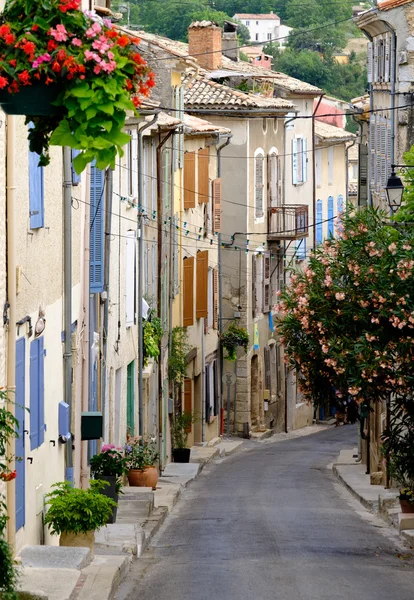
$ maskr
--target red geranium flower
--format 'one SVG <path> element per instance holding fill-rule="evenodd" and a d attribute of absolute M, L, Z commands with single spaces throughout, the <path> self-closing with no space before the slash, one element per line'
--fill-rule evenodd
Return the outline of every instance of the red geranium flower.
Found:
<path fill-rule="evenodd" d="M 58 44 L 53 40 L 49 40 L 47 46 L 47 51 L 50 52 L 54 51 L 58 46 Z"/>
<path fill-rule="evenodd" d="M 126 84 L 127 90 L 131 90 L 133 89 L 133 85 L 131 81 L 129 80 L 127 80 Z"/>
<path fill-rule="evenodd" d="M 18 75 L 18 77 L 20 81 L 23 85 L 31 85 L 30 80 L 30 76 L 28 70 L 24 70 L 23 72 Z"/>
<path fill-rule="evenodd" d="M 35 24 L 34 24 L 31 29 L 33 30 L 31 31 L 37 31 L 39 27 L 39 25 Z"/>
<path fill-rule="evenodd" d="M 12 59 L 8 61 L 11 66 L 15 68 L 17 63 L 16 59 Z"/>
<path fill-rule="evenodd" d="M 21 46 L 24 52 L 29 55 L 33 54 L 36 48 L 35 44 L 33 42 L 27 41 Z"/>
<path fill-rule="evenodd" d="M 8 81 L 5 77 L 1 76 L 0 77 L 0 89 L 2 89 L 8 85 Z"/>
<path fill-rule="evenodd" d="M 118 37 L 118 32 L 113 30 L 110 30 L 110 29 L 105 32 L 106 37 L 108 37 L 110 39 L 114 39 Z"/>
<path fill-rule="evenodd" d="M 45 81 L 46 85 L 50 85 L 49 84 L 54 82 L 54 80 L 52 78 L 48 77 L 47 77 Z"/>
<path fill-rule="evenodd" d="M 14 80 L 13 80 L 8 88 L 8 92 L 11 93 L 15 93 L 19 91 L 19 87 L 17 82 Z"/>
<path fill-rule="evenodd" d="M 62 63 L 65 60 L 67 55 L 66 54 L 65 50 L 62 49 L 58 51 L 57 56 L 57 60 L 61 61 Z"/>
<path fill-rule="evenodd" d="M 61 70 L 61 66 L 59 62 L 55 61 L 52 65 L 52 71 L 59 73 Z"/>
<path fill-rule="evenodd" d="M 0 37 L 4 37 L 6 35 L 10 33 L 10 28 L 8 25 L 4 24 L 0 26 Z"/>
<path fill-rule="evenodd" d="M 136 96 L 135 95 L 132 99 L 132 101 L 135 107 L 138 107 L 141 103 L 140 99 Z"/>
<path fill-rule="evenodd" d="M 4 36 L 4 41 L 5 39 L 6 44 L 11 45 L 14 43 L 15 39 L 15 38 L 14 34 L 10 33 L 9 33 Z"/>
<path fill-rule="evenodd" d="M 123 47 L 127 46 L 130 42 L 130 39 L 125 35 L 124 35 L 120 37 L 119 38 L 116 42 L 119 46 Z"/>

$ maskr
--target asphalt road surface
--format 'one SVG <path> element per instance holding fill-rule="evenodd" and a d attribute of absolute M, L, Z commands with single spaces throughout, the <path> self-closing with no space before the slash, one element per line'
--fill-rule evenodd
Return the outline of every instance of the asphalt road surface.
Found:
<path fill-rule="evenodd" d="M 355 446 L 354 428 L 346 426 L 278 443 L 263 444 L 259 449 L 244 451 L 207 469 L 186 491 L 143 557 L 134 563 L 129 576 L 118 591 L 118 600 L 414 600 L 414 553 L 398 547 L 397 537 L 375 517 L 363 509 L 338 483 L 327 466 L 334 461 L 342 448 Z"/>

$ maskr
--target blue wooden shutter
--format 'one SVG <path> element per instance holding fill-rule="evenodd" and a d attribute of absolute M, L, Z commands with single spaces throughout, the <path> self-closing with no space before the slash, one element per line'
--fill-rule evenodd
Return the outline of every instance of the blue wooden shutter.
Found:
<path fill-rule="evenodd" d="M 44 419 L 44 338 L 40 337 L 31 342 L 30 347 L 30 431 L 31 451 L 44 443 L 44 432 L 45 428 Z"/>
<path fill-rule="evenodd" d="M 302 181 L 304 184 L 307 180 L 307 139 L 303 137 L 302 142 Z"/>
<path fill-rule="evenodd" d="M 29 204 L 30 226 L 31 229 L 35 229 L 44 227 L 44 168 L 38 166 L 39 160 L 39 156 L 37 153 L 29 151 Z"/>
<path fill-rule="evenodd" d="M 25 525 L 25 436 L 25 417 L 26 413 L 25 408 L 25 338 L 20 338 L 16 343 L 16 356 L 15 375 L 16 379 L 15 396 L 15 415 L 18 422 L 17 430 L 18 436 L 15 443 L 15 454 L 17 458 L 15 465 L 17 475 L 15 488 L 16 512 L 16 531 Z"/>
<path fill-rule="evenodd" d="M 296 241 L 296 259 L 299 260 L 305 260 L 306 258 L 306 237 Z"/>
<path fill-rule="evenodd" d="M 292 182 L 295 186 L 298 182 L 298 168 L 297 143 L 297 139 L 292 139 Z"/>
<path fill-rule="evenodd" d="M 104 192 L 104 172 L 93 166 L 91 167 L 90 188 L 90 293 L 99 293 L 103 291 L 104 281 L 104 200 L 103 196 Z"/>
<path fill-rule="evenodd" d="M 316 243 L 318 244 L 322 243 L 323 236 L 322 229 L 323 225 L 322 224 L 322 200 L 318 199 L 317 201 L 316 208 Z"/>
<path fill-rule="evenodd" d="M 338 195 L 337 202 L 337 213 L 338 215 L 343 212 L 343 197 L 342 195 Z"/>
<path fill-rule="evenodd" d="M 72 164 L 72 185 L 78 185 L 81 181 L 81 175 L 77 174 L 73 166 L 73 160 L 79 155 L 81 151 L 77 149 L 73 149 L 71 150 Z"/>
<path fill-rule="evenodd" d="M 328 237 L 330 237 L 334 235 L 334 219 L 333 221 L 334 215 L 334 200 L 333 196 L 329 196 L 328 201 Z"/>

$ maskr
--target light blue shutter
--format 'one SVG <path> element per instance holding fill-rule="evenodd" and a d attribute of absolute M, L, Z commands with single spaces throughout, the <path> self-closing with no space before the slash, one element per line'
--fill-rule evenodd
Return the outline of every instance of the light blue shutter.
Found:
<path fill-rule="evenodd" d="M 337 202 L 337 213 L 338 215 L 343 212 L 343 195 L 338 195 Z"/>
<path fill-rule="evenodd" d="M 297 146 L 297 139 L 293 139 L 292 142 L 292 182 L 295 186 L 298 182 L 298 167 Z"/>
<path fill-rule="evenodd" d="M 296 241 L 296 259 L 299 260 L 305 260 L 306 258 L 306 237 Z"/>
<path fill-rule="evenodd" d="M 316 208 L 316 243 L 318 244 L 322 243 L 323 236 L 322 223 L 322 200 L 318 199 L 317 201 Z"/>
<path fill-rule="evenodd" d="M 25 403 L 25 338 L 20 338 L 16 343 L 15 386 L 15 415 L 18 422 L 16 429 L 18 436 L 15 443 L 15 453 L 19 460 L 16 460 L 15 466 L 17 475 L 15 486 L 15 499 L 16 505 L 15 509 L 16 521 L 16 531 L 25 525 L 25 423 L 25 418 L 26 414 Z"/>
<path fill-rule="evenodd" d="M 307 180 L 307 139 L 303 137 L 302 142 L 302 181 L 304 184 Z"/>
<path fill-rule="evenodd" d="M 79 155 L 81 151 L 77 149 L 72 149 L 71 151 L 72 165 L 72 185 L 79 185 L 81 181 L 81 175 L 78 175 L 74 169 L 73 164 L 73 160 Z"/>
<path fill-rule="evenodd" d="M 30 347 L 30 429 L 31 451 L 44 443 L 44 432 L 45 428 L 44 419 L 44 338 L 40 337 L 31 342 Z"/>
<path fill-rule="evenodd" d="M 334 200 L 333 196 L 329 196 L 328 201 L 328 237 L 332 237 L 334 234 Z"/>
<path fill-rule="evenodd" d="M 38 166 L 39 160 L 39 156 L 37 153 L 29 151 L 29 204 L 30 226 L 31 229 L 44 228 L 44 168 Z"/>
<path fill-rule="evenodd" d="M 90 188 L 90 293 L 99 293 L 103 291 L 104 279 L 104 200 L 103 196 L 104 192 L 104 172 L 93 166 L 91 167 Z"/>

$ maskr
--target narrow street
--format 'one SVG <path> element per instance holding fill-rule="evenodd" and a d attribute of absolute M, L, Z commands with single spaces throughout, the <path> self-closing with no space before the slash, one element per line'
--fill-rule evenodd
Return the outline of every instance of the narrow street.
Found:
<path fill-rule="evenodd" d="M 259 449 L 241 453 L 209 469 L 185 493 L 144 556 L 133 564 L 130 574 L 118 591 L 117 600 L 245 600 L 253 598 L 260 600 L 414 600 L 414 553 L 402 550 L 373 517 L 369 516 L 340 486 L 327 466 L 334 461 L 342 448 L 355 446 L 355 428 L 343 427 L 279 443 L 265 443 Z"/>

